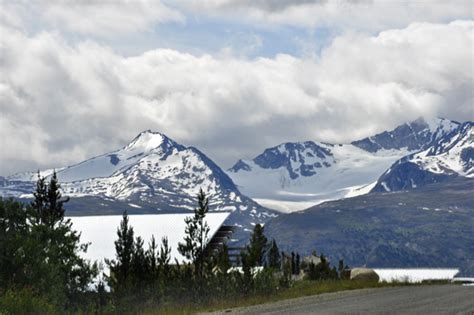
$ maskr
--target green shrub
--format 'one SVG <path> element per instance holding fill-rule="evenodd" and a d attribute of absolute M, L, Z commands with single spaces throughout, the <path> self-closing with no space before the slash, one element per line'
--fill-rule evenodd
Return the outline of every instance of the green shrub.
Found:
<path fill-rule="evenodd" d="M 59 312 L 47 299 L 36 294 L 28 289 L 23 289 L 18 291 L 10 290 L 6 291 L 4 294 L 0 296 L 0 314 L 11 315 L 19 314 L 23 315 L 30 314 L 55 314 Z"/>

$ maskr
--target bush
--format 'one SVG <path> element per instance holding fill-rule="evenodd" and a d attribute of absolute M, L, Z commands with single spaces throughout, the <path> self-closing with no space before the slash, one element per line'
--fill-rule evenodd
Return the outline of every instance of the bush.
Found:
<path fill-rule="evenodd" d="M 0 296 L 0 314 L 6 314 L 10 315 L 19 314 L 54 314 L 58 313 L 58 311 L 53 304 L 50 303 L 47 299 L 36 294 L 32 290 L 24 288 L 18 291 L 11 290 L 7 290 L 4 294 Z"/>

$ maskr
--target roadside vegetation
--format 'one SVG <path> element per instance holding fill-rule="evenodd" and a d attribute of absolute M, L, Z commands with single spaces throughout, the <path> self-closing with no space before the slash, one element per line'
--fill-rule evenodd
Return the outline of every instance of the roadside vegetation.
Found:
<path fill-rule="evenodd" d="M 104 268 L 81 258 L 88 245 L 80 243 L 80 234 L 72 229 L 72 224 L 64 215 L 64 205 L 68 200 L 61 197 L 58 180 L 53 173 L 49 182 L 39 177 L 32 204 L 0 199 L 0 314 L 183 314 L 241 306 L 322 293 L 370 287 L 387 286 L 376 282 L 360 282 L 347 280 L 347 267 L 341 259 L 337 268 L 331 265 L 324 255 L 313 253 L 310 259 L 304 259 L 297 253 L 284 253 L 279 250 L 276 242 L 265 237 L 263 225 L 256 225 L 248 243 L 241 252 L 238 262 L 239 268 L 234 268 L 226 245 L 212 249 L 206 247 L 209 239 L 209 227 L 205 221 L 209 201 L 202 189 L 198 196 L 198 205 L 193 214 L 186 219 L 185 237 L 177 249 L 189 262 L 171 261 L 171 249 L 166 238 L 145 240 L 136 236 L 125 212 L 118 230 L 115 243 L 116 259 L 106 261 L 107 272 L 103 272 Z"/>

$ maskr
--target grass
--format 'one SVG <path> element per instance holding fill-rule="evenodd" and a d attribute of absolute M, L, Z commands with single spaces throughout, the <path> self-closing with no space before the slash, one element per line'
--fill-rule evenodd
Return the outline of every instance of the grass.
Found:
<path fill-rule="evenodd" d="M 226 299 L 214 300 L 205 305 L 171 305 L 158 309 L 151 309 L 144 312 L 147 315 L 157 314 L 176 315 L 194 314 L 200 312 L 209 312 L 239 307 L 243 307 L 284 300 L 327 293 L 368 288 L 374 288 L 391 287 L 403 285 L 412 285 L 407 283 L 392 283 L 360 282 L 347 280 L 335 281 L 318 281 L 303 280 L 294 283 L 292 287 L 279 290 L 270 294 L 239 297 L 231 299 Z"/>

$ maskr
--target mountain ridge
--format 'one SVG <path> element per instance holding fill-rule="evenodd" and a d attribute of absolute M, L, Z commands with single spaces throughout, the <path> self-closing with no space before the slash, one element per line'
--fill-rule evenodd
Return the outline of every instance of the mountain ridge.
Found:
<path fill-rule="evenodd" d="M 73 197 L 71 214 L 80 215 L 82 210 L 90 214 L 116 214 L 128 209 L 133 213 L 176 213 L 189 212 L 196 207 L 196 195 L 201 188 L 208 194 L 210 211 L 223 211 L 232 212 L 227 221 L 242 227 L 242 235 L 251 231 L 253 224 L 264 223 L 275 214 L 272 211 L 264 208 L 249 198 L 241 194 L 228 175 L 215 163 L 201 151 L 194 147 L 186 147 L 158 132 L 144 131 L 120 149 L 96 156 L 76 164 L 58 169 L 57 173 L 63 195 Z M 31 198 L 37 176 L 34 172 L 24 172 L 0 179 L 0 191 L 3 196 L 11 196 L 19 198 Z M 41 172 L 41 176 L 51 176 L 53 169 Z M 94 211 L 90 211 L 87 207 L 92 207 Z M 110 209 L 116 206 L 117 210 Z"/>
<path fill-rule="evenodd" d="M 406 189 L 413 189 L 419 186 L 442 181 L 447 180 L 453 177 L 461 176 L 469 178 L 474 178 L 474 122 L 467 121 L 459 125 L 458 128 L 438 139 L 424 150 L 409 155 L 397 161 L 386 171 L 381 175 L 372 191 L 381 192 L 396 191 Z"/>
<path fill-rule="evenodd" d="M 226 171 L 243 193 L 265 206 L 284 212 L 297 211 L 321 202 L 360 195 L 367 193 L 373 188 L 380 176 L 396 161 L 423 148 L 429 147 L 432 143 L 458 127 L 459 123 L 445 119 L 427 120 L 421 118 L 412 122 L 403 124 L 392 130 L 383 132 L 374 136 L 347 144 L 332 144 L 313 141 L 289 142 L 268 148 L 251 160 L 239 159 L 233 167 Z"/>

